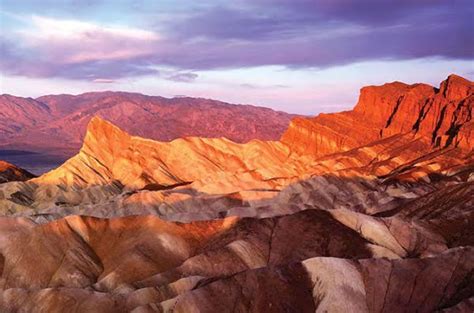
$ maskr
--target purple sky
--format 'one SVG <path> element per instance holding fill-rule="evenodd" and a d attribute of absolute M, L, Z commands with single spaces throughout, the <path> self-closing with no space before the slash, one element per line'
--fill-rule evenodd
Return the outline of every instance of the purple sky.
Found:
<path fill-rule="evenodd" d="M 78 93 L 91 90 L 127 90 L 165 96 L 182 95 L 209 97 L 237 103 L 251 103 L 288 111 L 307 114 L 353 107 L 359 88 L 367 84 L 379 84 L 389 81 L 424 82 L 436 84 L 452 72 L 473 79 L 474 38 L 471 33 L 474 28 L 474 5 L 472 1 L 437 1 L 423 0 L 415 1 L 273 0 L 202 1 L 180 0 L 154 1 L 67 1 L 0 0 L 0 67 L 1 73 L 0 92 L 26 96 L 35 96 L 51 93 Z"/>

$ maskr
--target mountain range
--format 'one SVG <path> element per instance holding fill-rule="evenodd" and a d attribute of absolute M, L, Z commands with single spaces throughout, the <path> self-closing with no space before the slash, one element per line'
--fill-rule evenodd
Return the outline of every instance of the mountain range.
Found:
<path fill-rule="evenodd" d="M 69 138 L 84 138 L 79 152 L 56 169 L 32 179 L 13 178 L 0 186 L 0 309 L 6 312 L 424 312 L 472 312 L 474 308 L 474 175 L 474 83 L 456 75 L 451 75 L 437 87 L 421 84 L 410 85 L 398 82 L 362 88 L 358 103 L 352 111 L 307 117 L 293 117 L 279 139 L 242 137 L 240 144 L 225 138 L 187 137 L 157 141 L 130 134 L 113 123 L 114 114 L 100 115 L 93 110 L 75 125 L 88 121 L 83 137 L 78 126 Z M 45 104 L 44 110 L 50 112 L 55 105 L 52 99 L 24 100 Z M 35 120 L 24 120 L 18 134 L 34 128 Z M 14 127 L 3 131 L 14 133 Z"/>
<path fill-rule="evenodd" d="M 55 153 L 69 157 L 75 154 L 80 148 L 87 125 L 94 115 L 105 118 L 134 135 L 143 136 L 157 140 L 168 141 L 178 138 L 191 136 L 210 137 L 225 137 L 236 142 L 245 142 L 252 139 L 277 140 L 285 130 L 293 115 L 265 108 L 248 105 L 235 105 L 213 100 L 184 97 L 167 98 L 122 92 L 94 92 L 77 95 L 53 95 L 43 96 L 35 99 L 18 97 L 5 94 L 0 96 L 0 149 L 12 149 L 37 152 Z"/>

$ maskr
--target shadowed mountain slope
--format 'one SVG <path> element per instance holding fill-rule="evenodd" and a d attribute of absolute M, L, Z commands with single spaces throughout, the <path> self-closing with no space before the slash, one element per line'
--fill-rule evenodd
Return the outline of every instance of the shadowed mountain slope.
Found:
<path fill-rule="evenodd" d="M 0 160 L 0 183 L 3 183 L 13 181 L 24 181 L 35 177 L 34 175 L 30 173 L 7 162 L 3 161 Z"/>
<path fill-rule="evenodd" d="M 231 218 L 209 222 L 196 222 L 189 224 L 178 224 L 162 221 L 153 216 L 131 217 L 109 220 L 81 217 L 70 217 L 42 225 L 36 225 L 25 219 L 0 219 L 0 234 L 4 239 L 1 244 L 2 266 L 0 308 L 5 312 L 27 311 L 32 312 L 62 312 L 73 310 L 77 312 L 186 312 L 196 310 L 207 312 L 280 312 L 285 309 L 293 312 L 318 311 L 337 312 L 346 308 L 357 308 L 357 312 L 397 312 L 401 309 L 427 312 L 450 307 L 472 308 L 469 298 L 473 295 L 472 271 L 474 267 L 474 252 L 472 248 L 443 248 L 438 244 L 438 250 L 420 258 L 403 258 L 390 249 L 369 241 L 325 211 L 309 210 L 292 215 L 267 219 Z M 419 253 L 420 245 L 413 243 L 405 252 L 413 256 Z M 434 243 L 434 239 L 421 232 L 415 238 Z"/>

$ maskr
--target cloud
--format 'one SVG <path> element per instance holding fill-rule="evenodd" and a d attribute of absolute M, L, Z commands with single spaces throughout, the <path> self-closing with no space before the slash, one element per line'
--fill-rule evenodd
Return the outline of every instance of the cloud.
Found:
<path fill-rule="evenodd" d="M 404 60 L 430 57 L 469 60 L 474 58 L 474 41 L 471 34 L 474 5 L 468 0 L 441 1 L 437 0 L 407 1 L 362 0 L 357 2 L 345 0 L 236 0 L 236 2 L 221 2 L 216 6 L 209 2 L 190 11 L 183 10 L 169 16 L 158 25 L 153 20 L 151 29 L 102 24 L 69 19 L 58 19 L 35 15 L 29 17 L 26 26 L 4 34 L 0 41 L 0 69 L 6 73 L 31 77 L 58 77 L 83 80 L 106 79 L 116 80 L 125 77 L 151 75 L 178 82 L 192 82 L 198 77 L 196 71 L 227 68 L 240 68 L 270 65 L 280 65 L 292 68 L 325 68 L 357 62 L 375 60 Z M 173 69 L 168 72 L 159 68 Z"/>
<path fill-rule="evenodd" d="M 164 77 L 165 79 L 177 82 L 182 82 L 189 83 L 195 81 L 198 76 L 198 74 L 189 72 L 184 73 L 178 72 L 180 73 L 176 73 L 168 75 L 167 75 Z"/>
<path fill-rule="evenodd" d="M 358 2 L 338 0 L 324 1 L 256 0 L 258 1 L 240 1 L 247 4 L 235 8 L 225 7 L 217 7 L 191 15 L 187 19 L 176 21 L 177 25 L 171 27 L 182 41 L 179 49 L 173 51 L 175 58 L 169 61 L 169 65 L 197 70 L 213 68 L 229 68 L 268 65 L 283 65 L 289 67 L 310 67 L 323 68 L 370 60 L 403 60 L 430 57 L 457 59 L 472 59 L 474 55 L 474 40 L 472 40 L 472 18 L 474 6 L 467 1 L 369 1 L 365 0 Z"/>
<path fill-rule="evenodd" d="M 98 78 L 97 79 L 93 79 L 92 82 L 97 83 L 103 83 L 107 84 L 116 82 L 116 81 L 112 79 L 108 79 Z"/>
<path fill-rule="evenodd" d="M 95 24 L 86 22 L 71 20 L 59 20 L 37 16 L 33 16 L 31 20 L 33 27 L 26 30 L 20 30 L 19 33 L 25 45 L 31 48 L 36 49 L 55 58 L 56 62 L 61 63 L 81 63 L 93 61 L 121 60 L 135 58 L 141 56 L 152 54 L 154 49 L 154 44 L 159 40 L 159 36 L 152 32 L 139 29 L 128 28 L 113 26 L 102 26 Z"/>
<path fill-rule="evenodd" d="M 197 38 L 202 37 L 210 39 L 223 40 L 239 39 L 242 40 L 253 40 L 267 38 L 271 38 L 273 34 L 277 35 L 285 31 L 291 22 L 286 18 L 275 18 L 269 15 L 256 13 L 251 10 L 234 9 L 223 7 L 214 7 L 209 10 L 188 16 L 184 21 L 178 20 L 170 25 L 170 31 L 176 36 L 180 38 Z"/>
<path fill-rule="evenodd" d="M 15 31 L 11 38 L 5 36 L 1 39 L 1 54 L 2 58 L 0 65 L 3 71 L 13 74 L 34 77 L 47 77 L 56 76 L 75 79 L 88 79 L 103 75 L 106 79 L 154 73 L 140 58 L 152 55 L 161 38 L 156 33 L 140 29 L 115 26 L 105 26 L 88 22 L 48 18 L 34 15 L 30 17 L 28 26 Z"/>
<path fill-rule="evenodd" d="M 266 85 L 260 85 L 247 83 L 243 83 L 239 85 L 240 87 L 250 89 L 259 89 L 257 90 L 266 89 L 279 89 L 290 88 L 290 86 L 282 84 Z"/>

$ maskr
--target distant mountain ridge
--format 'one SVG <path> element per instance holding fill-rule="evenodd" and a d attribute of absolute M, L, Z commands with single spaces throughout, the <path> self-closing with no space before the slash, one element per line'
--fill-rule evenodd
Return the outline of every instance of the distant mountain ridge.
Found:
<path fill-rule="evenodd" d="M 93 92 L 76 95 L 53 95 L 43 96 L 36 99 L 17 97 L 10 95 L 0 95 L 0 149 L 16 149 L 38 151 L 54 150 L 58 154 L 72 155 L 79 149 L 88 123 L 93 116 L 99 116 L 107 119 L 132 134 L 157 140 L 166 141 L 189 136 L 212 137 L 225 137 L 236 142 L 246 142 L 253 139 L 270 140 L 277 140 L 286 129 L 293 115 L 267 108 L 248 105 L 238 105 L 207 99 L 182 97 L 176 98 L 167 98 L 156 96 L 148 96 L 136 93 L 118 92 Z"/>

